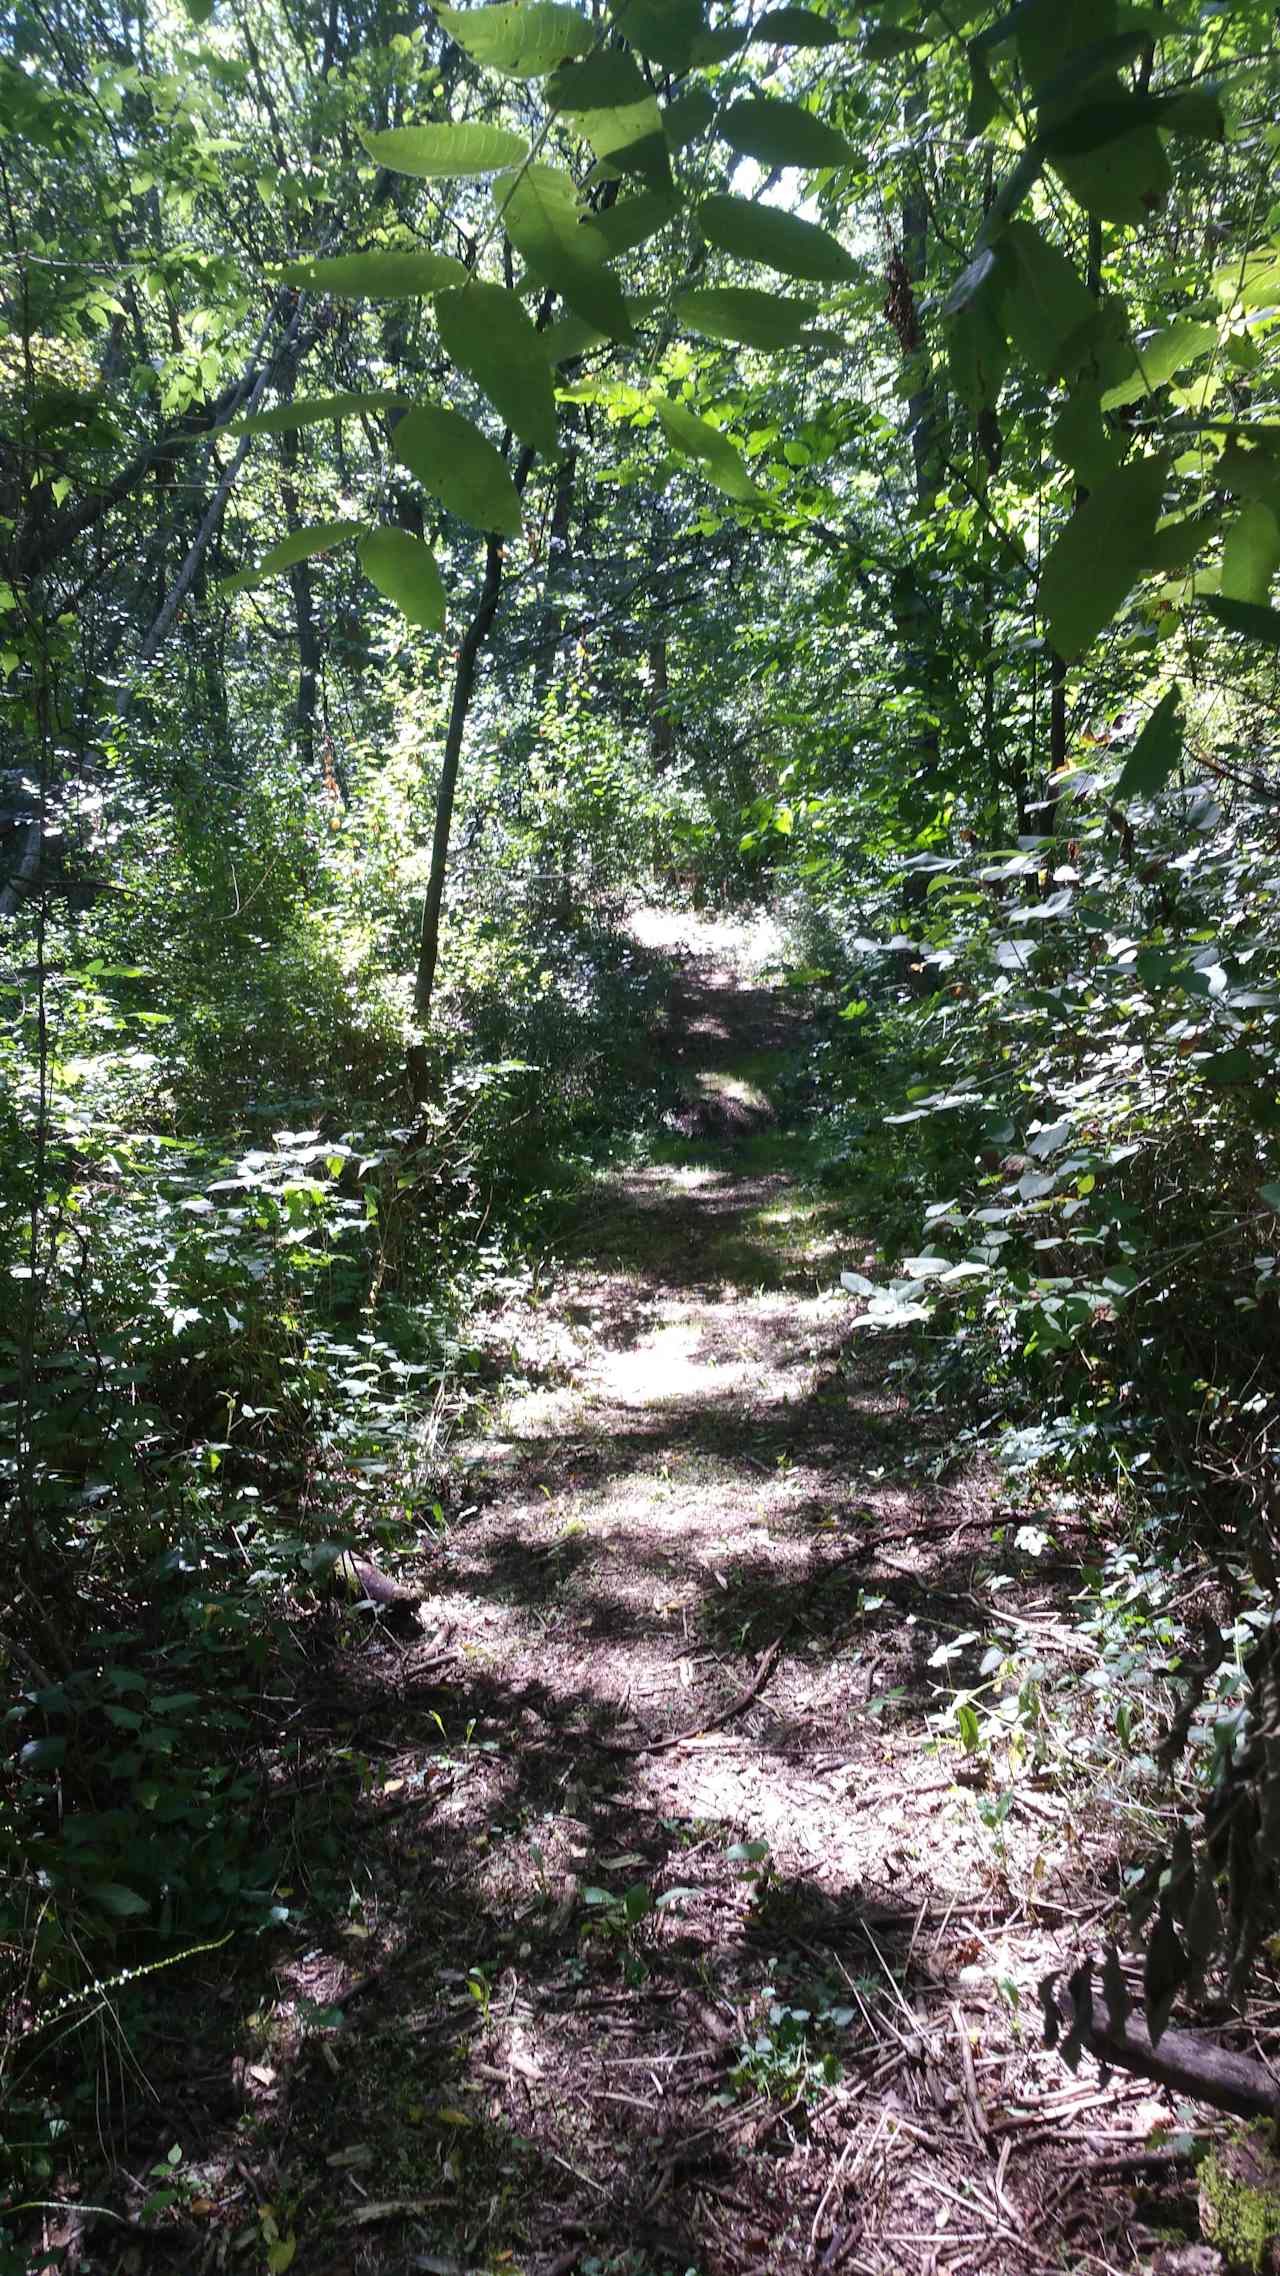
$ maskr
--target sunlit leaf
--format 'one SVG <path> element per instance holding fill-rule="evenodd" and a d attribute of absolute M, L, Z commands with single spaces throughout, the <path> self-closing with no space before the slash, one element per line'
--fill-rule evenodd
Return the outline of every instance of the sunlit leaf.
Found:
<path fill-rule="evenodd" d="M 381 300 L 405 296 L 427 296 L 465 281 L 468 273 L 461 262 L 437 253 L 373 250 L 291 263 L 280 271 L 284 283 L 341 297 Z"/>
<path fill-rule="evenodd" d="M 470 374 L 512 430 L 535 449 L 550 452 L 556 448 L 557 430 L 554 390 L 546 353 L 535 326 L 514 294 L 500 285 L 473 282 L 464 288 L 439 295 L 436 311 L 441 338 L 453 361 Z"/>
<path fill-rule="evenodd" d="M 686 291 L 678 296 L 674 307 L 683 325 L 708 337 L 767 350 L 778 350 L 796 345 L 817 313 L 819 303 L 744 287 L 721 287 Z"/>
<path fill-rule="evenodd" d="M 520 163 L 528 153 L 524 138 L 502 127 L 480 124 L 434 123 L 362 133 L 361 138 L 370 155 L 380 164 L 393 171 L 424 179 L 481 176 L 496 173 Z"/>
<path fill-rule="evenodd" d="M 547 97 L 553 108 L 570 116 L 607 170 L 639 173 L 660 190 L 670 183 L 669 152 L 657 104 L 633 56 L 619 48 L 600 52 L 559 68 L 548 83 Z"/>
<path fill-rule="evenodd" d="M 588 52 L 594 36 L 590 21 L 575 8 L 557 0 L 520 0 L 520 4 L 458 8 L 438 5 L 435 12 L 437 22 L 478 65 L 512 78 L 536 78 L 548 73 L 565 60 Z"/>
<path fill-rule="evenodd" d="M 812 169 L 857 164 L 860 155 L 845 137 L 800 104 L 766 96 L 748 96 L 735 102 L 721 121 L 719 132 L 733 149 L 751 157 L 766 168 L 795 166 Z"/>
<path fill-rule="evenodd" d="M 1108 477 L 1070 517 L 1050 550 L 1040 574 L 1039 603 L 1053 648 L 1069 662 L 1079 656 L 1119 609 L 1140 574 L 1161 507 L 1167 471 L 1163 458 L 1139 458 Z"/>
<path fill-rule="evenodd" d="M 743 260 L 759 262 L 782 273 L 815 282 L 843 282 L 856 275 L 855 264 L 836 239 L 824 229 L 778 207 L 726 194 L 717 194 L 705 199 L 697 209 L 698 222 L 709 243 Z"/>
<path fill-rule="evenodd" d="M 405 404 L 407 398 L 394 388 L 361 393 L 349 393 L 279 404 L 269 411 L 233 421 L 226 431 L 233 435 L 290 432 L 318 422 L 325 422 Z"/>
<path fill-rule="evenodd" d="M 1180 690 L 1176 685 L 1168 690 L 1144 725 L 1122 771 L 1116 787 L 1116 799 L 1124 800 L 1132 796 L 1153 796 L 1163 789 L 1180 762 L 1182 750 L 1182 724 Z"/>
<path fill-rule="evenodd" d="M 466 418 L 446 407 L 430 405 L 414 409 L 397 425 L 392 443 L 395 457 L 411 471 L 424 488 L 448 510 L 480 530 L 515 536 L 521 527 L 520 500 L 510 473 L 498 450 Z"/>
<path fill-rule="evenodd" d="M 444 630 L 448 599 L 433 555 L 425 544 L 405 531 L 382 527 L 365 535 L 358 548 L 359 561 L 373 584 L 397 606 L 410 623 L 435 631 Z"/>
<path fill-rule="evenodd" d="M 727 495 L 743 503 L 768 503 L 767 495 L 752 481 L 734 445 L 720 429 L 696 414 L 686 404 L 664 397 L 657 404 L 659 418 L 670 442 L 681 454 L 703 463 L 710 480 Z"/>
<path fill-rule="evenodd" d="M 539 278 L 559 291 L 571 309 L 614 339 L 629 340 L 633 335 L 621 287 L 605 263 L 606 247 L 584 215 L 570 175 L 538 163 L 528 167 L 517 177 L 500 177 L 493 190 L 509 239 Z"/>

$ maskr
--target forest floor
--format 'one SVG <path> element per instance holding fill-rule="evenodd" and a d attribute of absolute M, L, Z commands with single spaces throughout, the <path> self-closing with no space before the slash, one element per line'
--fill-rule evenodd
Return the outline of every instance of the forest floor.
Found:
<path fill-rule="evenodd" d="M 947 1422 L 912 1413 L 883 1340 L 857 1335 L 838 1273 L 873 1256 L 808 1169 L 805 1134 L 774 1119 L 802 1040 L 795 1001 L 753 973 L 740 934 L 689 918 L 664 1042 L 689 1100 L 683 1123 L 589 1184 L 544 1284 L 488 1323 L 509 1387 L 486 1434 L 455 1448 L 455 1505 L 423 1587 L 425 1632 L 408 1641 L 353 1618 L 304 1696 L 314 1774 L 298 1788 L 298 1878 L 325 1845 L 351 1889 L 341 1934 L 246 1961 L 220 1995 L 239 2104 L 220 2118 L 186 2027 L 152 2081 L 184 2156 L 183 2265 L 294 2269 L 302 2276 L 456 2276 L 687 2276 L 1151 2269 L 1160 2233 L 1196 2233 L 1174 2135 L 1189 2115 L 1137 2080 L 1071 2074 L 1042 2047 L 1037 1981 L 1087 1947 L 1114 1904 L 1121 1821 L 1064 1750 L 1090 1649 L 1071 1616 L 1091 1520 L 1071 1503 L 1055 1512 L 1051 1552 L 990 1475 L 951 1464 Z M 1013 1775 L 1002 1743 L 963 1749 L 948 1710 L 999 1629 L 1022 1705 L 1006 1733 L 1053 1725 L 1061 1744 L 1048 1769 Z"/>

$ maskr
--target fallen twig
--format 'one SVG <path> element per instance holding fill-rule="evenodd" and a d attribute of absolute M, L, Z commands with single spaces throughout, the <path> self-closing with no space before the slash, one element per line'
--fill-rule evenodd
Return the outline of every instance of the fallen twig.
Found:
<path fill-rule="evenodd" d="M 752 1682 L 723 1709 L 682 1731 L 642 1741 L 621 1741 L 592 1736 L 590 1742 L 602 1751 L 632 1757 L 652 1752 L 667 1751 L 709 1732 L 719 1729 L 750 1707 L 760 1695 L 768 1679 L 784 1640 L 780 1635 L 763 1653 Z"/>

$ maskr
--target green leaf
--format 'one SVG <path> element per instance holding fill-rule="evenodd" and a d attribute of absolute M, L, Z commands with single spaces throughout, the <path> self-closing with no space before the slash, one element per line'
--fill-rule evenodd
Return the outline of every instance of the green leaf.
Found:
<path fill-rule="evenodd" d="M 1219 533 L 1223 519 L 1219 513 L 1201 514 L 1196 513 L 1170 517 L 1158 525 L 1144 559 L 1144 573 L 1172 576 L 1184 571 Z"/>
<path fill-rule="evenodd" d="M 816 282 L 844 282 L 857 275 L 854 262 L 835 238 L 818 226 L 777 207 L 726 194 L 716 194 L 704 200 L 697 209 L 698 222 L 709 243 L 741 259 L 759 262 L 785 274 Z"/>
<path fill-rule="evenodd" d="M 610 335 L 571 312 L 557 319 L 538 334 L 539 342 L 550 369 L 554 371 L 560 364 L 575 360 L 592 348 L 605 343 Z"/>
<path fill-rule="evenodd" d="M 745 97 L 732 104 L 718 130 L 733 149 L 752 158 L 765 167 L 802 167 L 812 169 L 860 164 L 860 155 L 842 135 L 799 103 L 759 95 Z"/>
<path fill-rule="evenodd" d="M 966 110 L 964 130 L 967 138 L 972 139 L 980 135 L 1002 109 L 1000 97 L 981 48 L 975 43 L 970 43 L 968 50 L 970 74 L 970 91 Z"/>
<path fill-rule="evenodd" d="M 451 358 L 474 379 L 506 423 L 523 440 L 539 451 L 554 452 L 558 441 L 554 388 L 546 354 L 536 328 L 514 293 L 499 285 L 473 282 L 466 287 L 440 295 L 435 309 L 441 338 Z"/>
<path fill-rule="evenodd" d="M 329 550 L 350 538 L 359 535 L 365 525 L 353 520 L 336 520 L 329 523 L 309 526 L 293 532 L 270 548 L 259 564 L 258 575 L 264 576 L 276 573 Z"/>
<path fill-rule="evenodd" d="M 792 347 L 800 341 L 804 330 L 817 313 L 819 303 L 748 288 L 725 287 L 686 291 L 678 296 L 675 305 L 680 322 L 694 331 L 719 340 L 739 343 L 767 351 Z"/>
<path fill-rule="evenodd" d="M 660 189 L 670 185 L 669 154 L 659 109 L 633 56 L 624 50 L 611 49 L 561 67 L 547 84 L 547 99 L 553 108 L 573 117 L 604 169 L 639 173 Z"/>
<path fill-rule="evenodd" d="M 673 154 L 703 135 L 716 116 L 716 104 L 708 90 L 699 84 L 664 105 L 661 112 L 664 135 Z"/>
<path fill-rule="evenodd" d="M 842 44 L 843 36 L 839 29 L 825 17 L 799 6 L 784 6 L 768 11 L 754 23 L 750 35 L 752 44 L 788 45 L 805 48 L 819 48 Z"/>
<path fill-rule="evenodd" d="M 1210 89 L 1158 96 L 1129 93 L 1115 84 L 1115 92 L 1102 101 L 1092 98 L 1069 116 L 1055 120 L 1044 132 L 1044 142 L 1051 158 L 1091 153 L 1118 139 L 1127 140 L 1160 127 L 1173 132 L 1220 141 L 1225 138 L 1225 122 L 1220 102 Z"/>
<path fill-rule="evenodd" d="M 1103 219 L 1135 225 L 1145 222 L 1161 206 L 1172 183 L 1172 171 L 1155 125 L 1145 124 L 1120 100 L 1113 104 L 1090 104 L 1074 118 L 1046 130 L 1038 144 L 1050 165 L 1083 209 Z M 1112 130 L 1090 138 L 1089 126 L 1109 110 Z"/>
<path fill-rule="evenodd" d="M 515 537 L 521 526 L 520 500 L 509 471 L 500 454 L 472 423 L 451 409 L 428 404 L 412 411 L 397 425 L 393 440 L 393 455 L 412 472 L 425 489 L 449 511 L 480 530 Z"/>
<path fill-rule="evenodd" d="M 1092 489 L 1114 471 L 1120 462 L 1121 446 L 1105 425 L 1096 391 L 1083 386 L 1074 389 L 1054 424 L 1053 440 L 1056 453 L 1072 470 L 1081 484 Z"/>
<path fill-rule="evenodd" d="M 1163 789 L 1180 762 L 1183 730 L 1180 691 L 1176 685 L 1168 690 L 1145 723 L 1126 761 L 1116 787 L 1116 798 L 1121 801 L 1134 796 L 1153 796 Z"/>
<path fill-rule="evenodd" d="M 1162 331 L 1139 339 L 1136 344 L 1134 369 L 1127 377 L 1107 389 L 1101 398 L 1103 410 L 1114 409 L 1135 401 L 1167 384 L 1178 373 L 1218 345 L 1217 325 L 1180 318 Z"/>
<path fill-rule="evenodd" d="M 1002 307 L 1010 337 L 1030 365 L 1045 378 L 1055 378 L 1062 367 L 1066 342 L 1096 314 L 1095 301 L 1065 253 L 1047 241 L 1032 223 L 1018 220 L 1010 224 L 1001 243 L 999 275 L 1003 286 Z"/>
<path fill-rule="evenodd" d="M 1280 514 L 1280 469 L 1266 452 L 1243 449 L 1233 436 L 1228 441 L 1214 471 L 1217 481 L 1235 496 L 1269 505 Z"/>
<path fill-rule="evenodd" d="M 342 297 L 382 300 L 404 296 L 427 296 L 465 281 L 468 273 L 460 261 L 437 253 L 372 250 L 292 263 L 280 271 L 282 282 Z"/>
<path fill-rule="evenodd" d="M 34 1771 L 59 1767 L 65 1760 L 68 1745 L 64 1736 L 46 1736 L 26 1742 L 20 1750 L 19 1761 L 23 1770 Z"/>
<path fill-rule="evenodd" d="M 872 29 L 866 39 L 863 52 L 868 59 L 876 62 L 892 60 L 905 55 L 913 55 L 923 45 L 931 43 L 931 35 L 927 32 L 889 26 Z"/>
<path fill-rule="evenodd" d="M 509 77 L 532 78 L 544 76 L 565 60 L 588 52 L 594 36 L 591 24 L 577 9 L 558 0 L 524 0 L 524 4 L 485 6 L 463 9 L 439 5 L 435 10 L 436 20 L 478 65 Z"/>
<path fill-rule="evenodd" d="M 406 398 L 399 390 L 385 389 L 362 393 L 348 393 L 279 404 L 268 411 L 231 422 L 226 431 L 232 435 L 291 432 L 308 425 L 405 404 Z"/>
<path fill-rule="evenodd" d="M 494 187 L 494 196 L 511 243 L 540 278 L 560 292 L 570 309 L 613 339 L 630 340 L 633 335 L 621 287 L 605 263 L 605 245 L 584 217 L 571 176 L 554 168 L 532 164 L 517 177 L 501 177 Z"/>
<path fill-rule="evenodd" d="M 710 480 L 727 495 L 743 503 L 769 503 L 768 496 L 751 479 L 734 445 L 722 431 L 680 402 L 664 397 L 657 402 L 658 415 L 669 440 L 681 454 L 701 462 Z"/>
<path fill-rule="evenodd" d="M 1008 368 L 1009 355 L 997 278 L 988 272 L 974 293 L 967 294 L 951 323 L 948 344 L 949 365 L 953 386 L 961 401 L 972 411 L 995 409 Z"/>
<path fill-rule="evenodd" d="M 102 1910 L 118 1918 L 130 1918 L 145 1914 L 149 1909 L 148 1901 L 131 1888 L 114 1882 L 88 1883 L 84 1893 Z"/>
<path fill-rule="evenodd" d="M 528 152 L 524 138 L 506 129 L 489 125 L 440 123 L 361 133 L 361 140 L 371 156 L 387 169 L 422 179 L 471 177 L 496 173 L 522 163 Z"/>
<path fill-rule="evenodd" d="M 1275 609 L 1220 595 L 1207 594 L 1202 597 L 1202 604 L 1228 628 L 1272 648 L 1280 649 L 1280 611 Z"/>
<path fill-rule="evenodd" d="M 626 0 L 611 9 L 616 26 L 632 48 L 670 73 L 681 74 L 688 70 L 705 29 L 701 0 Z"/>
<path fill-rule="evenodd" d="M 1162 502 L 1167 468 L 1163 458 L 1139 458 L 1107 477 L 1073 513 L 1042 563 L 1038 601 L 1053 648 L 1067 661 L 1077 659 L 1116 613 L 1141 573 Z"/>
<path fill-rule="evenodd" d="M 1228 527 L 1224 539 L 1221 580 L 1221 594 L 1228 599 L 1262 606 L 1266 604 L 1271 583 L 1280 559 L 1280 525 L 1272 508 L 1263 502 L 1248 504 Z"/>
<path fill-rule="evenodd" d="M 590 226 L 594 237 L 601 242 L 610 258 L 622 255 L 650 239 L 673 221 L 681 210 L 680 200 L 669 192 L 650 190 L 632 195 L 593 215 Z"/>
<path fill-rule="evenodd" d="M 1280 1184 L 1271 1183 L 1261 1186 L 1259 1190 L 1259 1198 L 1267 1208 L 1280 1215 Z"/>
<path fill-rule="evenodd" d="M 435 559 L 427 546 L 406 531 L 382 527 L 369 533 L 357 547 L 361 565 L 377 589 L 397 606 L 410 623 L 435 631 L 444 630 L 448 600 Z"/>

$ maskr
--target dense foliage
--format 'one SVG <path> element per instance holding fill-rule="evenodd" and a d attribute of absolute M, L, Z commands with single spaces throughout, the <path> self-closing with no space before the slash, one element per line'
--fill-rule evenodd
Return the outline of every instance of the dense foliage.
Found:
<path fill-rule="evenodd" d="M 479 1389 L 471 1328 L 486 1290 L 521 1275 L 579 1155 L 634 1123 L 656 1079 L 646 1043 L 661 987 L 616 920 L 645 896 L 773 900 L 815 1007 L 810 1084 L 829 1179 L 881 1261 L 845 1278 L 858 1331 L 903 1330 L 913 1396 L 959 1415 L 972 1446 L 1106 1484 L 1133 1603 L 1195 1602 L 1149 1649 L 1188 1687 L 1171 1755 L 1193 1744 L 1205 1819 L 1137 1884 L 1154 2021 L 1185 1981 L 1221 1958 L 1241 1982 L 1271 1921 L 1280 1774 L 1268 1653 L 1276 1613 L 1280 670 L 1280 228 L 1273 13 L 1258 0 L 1176 0 L 1150 13 L 1099 0 L 710 11 L 694 0 L 399 10 L 389 5 L 19 5 L 0 62 L 0 223 L 10 252 L 1 331 L 0 1220 L 7 1756 L 0 1813 L 0 1947 L 13 1963 L 15 2044 L 57 2017 L 123 1937 L 153 1956 L 278 1914 L 274 1872 L 254 1830 L 254 1706 L 290 1641 L 286 1605 L 350 1544 L 413 1549 L 439 1521 L 441 1423 Z"/>

